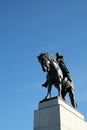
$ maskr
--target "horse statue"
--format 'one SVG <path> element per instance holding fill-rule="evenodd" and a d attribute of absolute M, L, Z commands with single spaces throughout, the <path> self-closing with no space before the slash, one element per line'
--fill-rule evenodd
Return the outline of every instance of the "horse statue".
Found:
<path fill-rule="evenodd" d="M 51 93 L 52 85 L 54 85 L 58 90 L 58 96 L 65 100 L 66 101 L 65 97 L 68 92 L 69 94 L 69 95 L 71 102 L 72 105 L 75 109 L 77 106 L 77 105 L 75 101 L 74 92 L 74 86 L 73 81 L 69 81 L 66 76 L 65 78 L 63 75 L 63 73 L 58 63 L 53 57 L 51 54 L 47 53 L 41 53 L 38 57 L 37 55 L 38 60 L 41 65 L 43 71 L 46 72 L 47 72 L 47 78 L 46 76 L 47 80 L 47 85 L 48 91 L 46 97 L 45 96 L 44 100 L 46 99 L 50 99 L 51 97 Z"/>

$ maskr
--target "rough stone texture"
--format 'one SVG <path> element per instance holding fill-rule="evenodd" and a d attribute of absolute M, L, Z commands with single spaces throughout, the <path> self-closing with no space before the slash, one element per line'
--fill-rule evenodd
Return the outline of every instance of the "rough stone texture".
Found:
<path fill-rule="evenodd" d="M 39 103 L 38 108 L 38 110 L 35 110 L 34 113 L 34 130 L 87 130 L 87 122 L 84 121 L 84 116 L 82 114 L 72 107 L 59 98 L 55 97 L 57 98 L 50 99 L 50 100 Z"/>

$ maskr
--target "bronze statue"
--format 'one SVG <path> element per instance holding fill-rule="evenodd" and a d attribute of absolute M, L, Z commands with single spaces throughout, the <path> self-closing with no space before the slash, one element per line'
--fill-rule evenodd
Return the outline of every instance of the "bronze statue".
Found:
<path fill-rule="evenodd" d="M 68 92 L 69 94 L 72 106 L 75 108 L 77 107 L 77 105 L 75 101 L 74 92 L 74 87 L 73 82 L 70 76 L 69 72 L 64 63 L 64 59 L 63 56 L 59 55 L 59 53 L 56 53 L 56 61 L 54 58 L 51 54 L 46 53 L 42 53 L 37 57 L 42 67 L 42 70 L 45 72 L 47 72 L 47 76 L 46 79 L 47 79 L 45 83 L 42 85 L 48 88 L 48 92 L 46 97 L 44 98 L 46 99 L 50 99 L 51 97 L 51 89 L 53 84 L 58 90 L 58 96 L 63 98 L 66 101 L 65 97 Z M 60 62 L 59 60 L 60 58 Z"/>

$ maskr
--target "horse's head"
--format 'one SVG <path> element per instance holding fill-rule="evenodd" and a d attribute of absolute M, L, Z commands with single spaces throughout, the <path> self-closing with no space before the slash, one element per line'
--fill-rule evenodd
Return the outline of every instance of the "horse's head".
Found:
<path fill-rule="evenodd" d="M 46 57 L 44 53 L 41 53 L 38 57 L 37 55 L 38 60 L 40 63 L 42 67 L 42 69 L 44 72 L 48 72 L 50 69 L 50 62 Z"/>

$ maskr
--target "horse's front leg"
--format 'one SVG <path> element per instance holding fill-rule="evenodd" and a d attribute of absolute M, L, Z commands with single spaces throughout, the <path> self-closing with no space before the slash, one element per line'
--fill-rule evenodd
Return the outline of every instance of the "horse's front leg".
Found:
<path fill-rule="evenodd" d="M 58 96 L 61 97 L 62 89 L 62 85 L 63 84 L 59 83 L 58 90 Z"/>
<path fill-rule="evenodd" d="M 50 99 L 51 98 L 51 94 L 52 84 L 48 84 L 48 92 L 46 97 L 44 98 L 46 99 Z"/>

